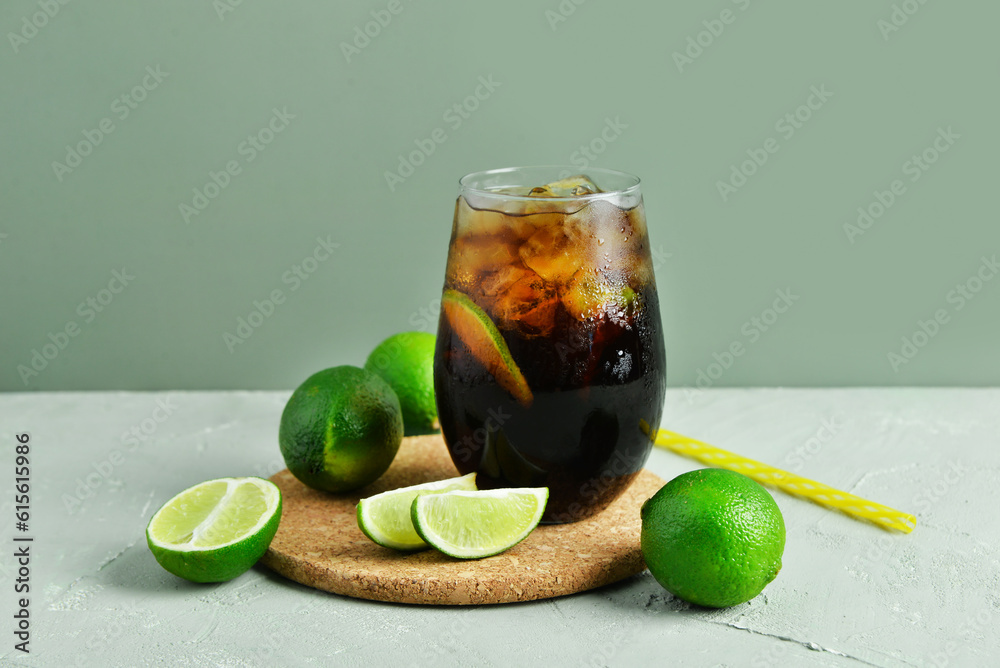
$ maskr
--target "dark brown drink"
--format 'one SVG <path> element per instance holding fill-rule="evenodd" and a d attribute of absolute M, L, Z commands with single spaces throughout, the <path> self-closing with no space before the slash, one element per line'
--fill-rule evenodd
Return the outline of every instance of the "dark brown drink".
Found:
<path fill-rule="evenodd" d="M 623 193 L 601 193 L 588 179 L 577 177 L 538 188 L 505 186 L 502 191 L 465 189 L 457 201 L 435 355 L 435 387 L 440 423 L 454 462 L 462 474 L 476 471 L 478 487 L 549 487 L 550 495 L 543 522 L 573 522 L 601 511 L 625 489 L 641 469 L 651 449 L 650 435 L 659 427 L 665 391 L 665 358 L 658 303 L 642 205 L 637 186 Z"/>

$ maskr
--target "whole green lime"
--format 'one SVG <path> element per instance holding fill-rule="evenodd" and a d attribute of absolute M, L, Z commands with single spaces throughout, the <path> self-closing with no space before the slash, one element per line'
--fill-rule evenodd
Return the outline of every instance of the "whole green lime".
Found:
<path fill-rule="evenodd" d="M 376 374 L 353 366 L 338 366 L 321 371 L 311 376 L 294 391 L 281 416 L 279 432 L 279 445 L 288 470 L 304 484 L 313 488 L 333 492 L 344 492 L 359 488 L 374 481 L 388 469 L 398 450 L 403 434 L 403 423 L 399 402 L 391 387 Z"/>
<path fill-rule="evenodd" d="M 643 504 L 641 511 L 641 549 L 647 565 L 655 579 L 666 589 L 681 599 L 704 606 L 719 608 L 740 604 L 757 596 L 775 577 L 781 568 L 786 535 L 784 521 L 776 502 L 762 486 L 744 475 L 727 470 L 710 468 L 689 472 L 674 478 Z"/>
<path fill-rule="evenodd" d="M 436 337 L 426 332 L 408 331 L 393 335 L 381 342 L 369 355 L 364 368 L 378 374 L 392 387 L 398 398 L 402 410 L 405 436 L 437 432 L 439 428 L 433 382 L 433 362 Z"/>

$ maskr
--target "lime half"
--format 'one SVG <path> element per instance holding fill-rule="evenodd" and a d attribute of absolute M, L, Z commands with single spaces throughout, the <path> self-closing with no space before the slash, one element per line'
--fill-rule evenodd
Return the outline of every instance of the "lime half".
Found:
<path fill-rule="evenodd" d="M 203 482 L 176 495 L 153 515 L 146 529 L 147 543 L 158 563 L 169 572 L 193 582 L 223 582 L 234 578 L 251 568 L 266 551 L 277 530 L 281 514 L 281 496 L 279 488 L 269 481 L 254 477 L 222 478 Z"/>
<path fill-rule="evenodd" d="M 548 487 L 535 488 L 514 488 L 478 491 L 455 491 L 415 497 L 411 507 L 411 518 L 416 531 L 424 541 L 449 556 L 465 559 L 483 558 L 503 552 L 526 538 L 540 521 L 548 498 Z"/>
<path fill-rule="evenodd" d="M 413 500 L 419 495 L 461 490 L 476 490 L 475 472 L 464 476 L 401 488 L 389 491 L 360 500 L 357 506 L 357 523 L 362 532 L 375 543 L 392 549 L 410 551 L 427 548 L 428 544 L 418 535 L 413 526 L 410 511 Z"/>

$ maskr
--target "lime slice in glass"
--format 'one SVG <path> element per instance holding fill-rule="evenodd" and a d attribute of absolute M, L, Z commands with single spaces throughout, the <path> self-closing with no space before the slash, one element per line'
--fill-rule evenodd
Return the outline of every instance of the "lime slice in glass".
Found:
<path fill-rule="evenodd" d="M 277 530 L 281 515 L 281 494 L 277 486 L 266 480 L 254 477 L 212 479 L 191 487 L 172 498 L 153 515 L 146 529 L 147 544 L 159 564 L 173 574 L 194 582 L 223 582 L 234 578 L 251 568 L 266 551 Z"/>
<path fill-rule="evenodd" d="M 411 517 L 417 532 L 427 543 L 449 556 L 465 559 L 483 558 L 503 552 L 526 538 L 540 521 L 548 498 L 548 487 L 535 488 L 514 488 L 478 491 L 456 491 L 416 497 L 411 505 Z"/>
<path fill-rule="evenodd" d="M 420 495 L 459 490 L 476 490 L 475 472 L 464 476 L 391 490 L 362 500 L 357 504 L 357 518 L 358 526 L 366 536 L 379 545 L 398 550 L 410 551 L 427 548 L 428 544 L 418 535 L 413 526 L 410 511 L 413 500 Z"/>
<path fill-rule="evenodd" d="M 533 394 L 524 376 L 512 357 L 509 348 L 496 326 L 485 312 L 467 296 L 452 289 L 445 289 L 442 296 L 441 306 L 453 331 L 490 374 L 494 376 L 500 386 L 509 392 L 524 406 L 530 406 L 533 400 Z"/>

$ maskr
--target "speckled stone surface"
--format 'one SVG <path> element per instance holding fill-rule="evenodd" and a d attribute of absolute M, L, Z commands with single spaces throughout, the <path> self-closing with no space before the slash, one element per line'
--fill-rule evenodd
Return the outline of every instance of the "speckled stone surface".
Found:
<path fill-rule="evenodd" d="M 567 595 L 606 585 L 641 572 L 645 568 L 639 544 L 641 504 L 666 482 L 645 470 L 611 506 L 592 518 L 571 524 L 539 526 L 522 542 L 502 554 L 479 560 L 456 560 L 432 549 L 407 555 L 374 544 L 357 527 L 355 507 L 359 499 L 391 489 L 459 476 L 439 435 L 405 438 L 390 469 L 379 480 L 354 494 L 333 495 L 307 488 L 284 469 L 270 478 L 283 490 L 283 512 L 280 526 L 262 564 L 295 581 L 330 592 L 365 599 L 414 604 L 455 605 L 510 603 Z"/>
<path fill-rule="evenodd" d="M 729 609 L 705 610 L 674 599 L 647 572 L 584 593 L 523 603 L 476 606 L 401 605 L 340 596 L 297 584 L 260 565 L 229 583 L 195 586 L 160 569 L 145 544 L 144 529 L 153 511 L 180 490 L 211 477 L 273 474 L 285 468 L 277 446 L 278 420 L 290 392 L 37 393 L 0 394 L 0 618 L 0 666 L 220 666 L 602 666 L 991 666 L 1000 652 L 1000 389 L 887 389 L 720 389 L 667 392 L 664 427 L 915 514 L 918 526 L 912 534 L 891 533 L 775 491 L 789 533 L 781 573 L 755 600 Z M 14 651 L 13 618 L 18 567 L 14 558 L 14 433 L 31 434 L 31 490 L 30 655 Z M 666 480 L 700 465 L 656 448 L 645 467 Z"/>

